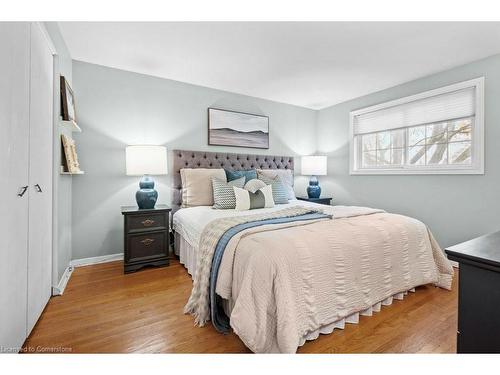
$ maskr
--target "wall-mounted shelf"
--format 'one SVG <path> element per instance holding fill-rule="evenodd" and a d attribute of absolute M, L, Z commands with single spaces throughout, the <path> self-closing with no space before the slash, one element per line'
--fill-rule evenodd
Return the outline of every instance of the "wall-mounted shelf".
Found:
<path fill-rule="evenodd" d="M 64 171 L 64 167 L 62 165 L 60 168 L 60 174 L 63 175 L 82 175 L 86 173 L 84 171 L 80 171 L 75 173 L 71 173 L 71 172 Z"/>
<path fill-rule="evenodd" d="M 71 120 L 67 121 L 60 119 L 60 125 L 65 128 L 72 132 L 82 132 L 81 128 L 78 125 L 75 121 Z"/>

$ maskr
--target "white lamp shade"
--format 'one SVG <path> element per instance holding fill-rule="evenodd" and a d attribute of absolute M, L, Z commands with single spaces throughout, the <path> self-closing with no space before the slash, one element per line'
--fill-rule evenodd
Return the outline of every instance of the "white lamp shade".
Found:
<path fill-rule="evenodd" d="M 327 175 L 327 156 L 303 156 L 301 159 L 301 171 L 302 175 L 309 175 L 313 176 Z"/>
<path fill-rule="evenodd" d="M 153 175 L 167 175 L 167 149 L 163 146 L 140 145 L 126 146 L 126 174 L 131 176 L 146 175 L 144 174 Z"/>

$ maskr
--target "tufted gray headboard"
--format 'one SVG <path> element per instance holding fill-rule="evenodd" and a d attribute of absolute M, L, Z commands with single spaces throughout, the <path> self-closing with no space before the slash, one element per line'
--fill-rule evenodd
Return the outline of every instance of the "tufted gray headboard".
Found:
<path fill-rule="evenodd" d="M 199 151 L 173 150 L 173 180 L 172 213 L 174 213 L 180 208 L 182 201 L 182 186 L 181 182 L 180 169 L 185 168 L 223 168 L 232 170 L 259 169 L 287 169 L 294 170 L 294 158 L 289 156 L 278 156 L 213 152 Z"/>

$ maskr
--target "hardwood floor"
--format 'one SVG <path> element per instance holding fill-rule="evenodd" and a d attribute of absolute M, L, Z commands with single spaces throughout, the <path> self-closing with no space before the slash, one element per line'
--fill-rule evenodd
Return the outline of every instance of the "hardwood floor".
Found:
<path fill-rule="evenodd" d="M 250 352 L 235 334 L 224 335 L 217 333 L 210 324 L 202 328 L 194 326 L 192 316 L 182 314 L 183 307 L 187 300 L 192 286 L 190 277 L 183 266 L 175 259 L 169 267 L 146 269 L 136 273 L 124 275 L 122 261 L 77 268 L 74 272 L 63 296 L 52 298 L 30 336 L 25 343 L 25 352 L 58 351 L 78 353 L 158 352 L 167 353 L 229 353 Z M 418 287 L 416 293 L 409 293 L 403 301 L 395 300 L 391 306 L 382 307 L 382 311 L 371 317 L 361 317 L 358 325 L 346 324 L 345 330 L 335 330 L 331 335 L 323 335 L 299 348 L 300 353 L 454 353 L 456 348 L 457 304 L 457 283 L 458 271 L 456 271 L 452 292 L 429 286 Z"/>

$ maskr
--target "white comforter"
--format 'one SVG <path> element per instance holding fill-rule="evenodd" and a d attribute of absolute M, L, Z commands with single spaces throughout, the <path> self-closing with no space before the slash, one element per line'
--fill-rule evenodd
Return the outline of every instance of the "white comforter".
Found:
<path fill-rule="evenodd" d="M 356 207 L 320 206 L 333 215 L 336 219 L 300 225 L 295 224 L 252 228 L 240 233 L 229 242 L 221 264 L 216 292 L 224 298 L 232 300 L 234 306 L 230 318 L 232 327 L 246 345 L 254 352 L 294 352 L 307 334 L 353 313 L 364 310 L 388 297 L 424 284 L 432 283 L 445 288 L 450 288 L 453 271 L 450 264 L 424 224 L 412 218 Z M 239 216 L 240 212 L 199 208 L 197 225 L 191 220 L 193 226 L 204 227 L 215 220 L 212 215 Z M 191 236 L 191 240 L 203 241 L 202 231 L 186 234 L 186 225 L 180 226 L 179 219 L 187 213 L 181 209 L 174 218 L 175 229 L 183 235 Z M 308 202 L 292 202 L 291 205 L 308 205 Z M 256 214 L 250 211 L 244 214 Z"/>

